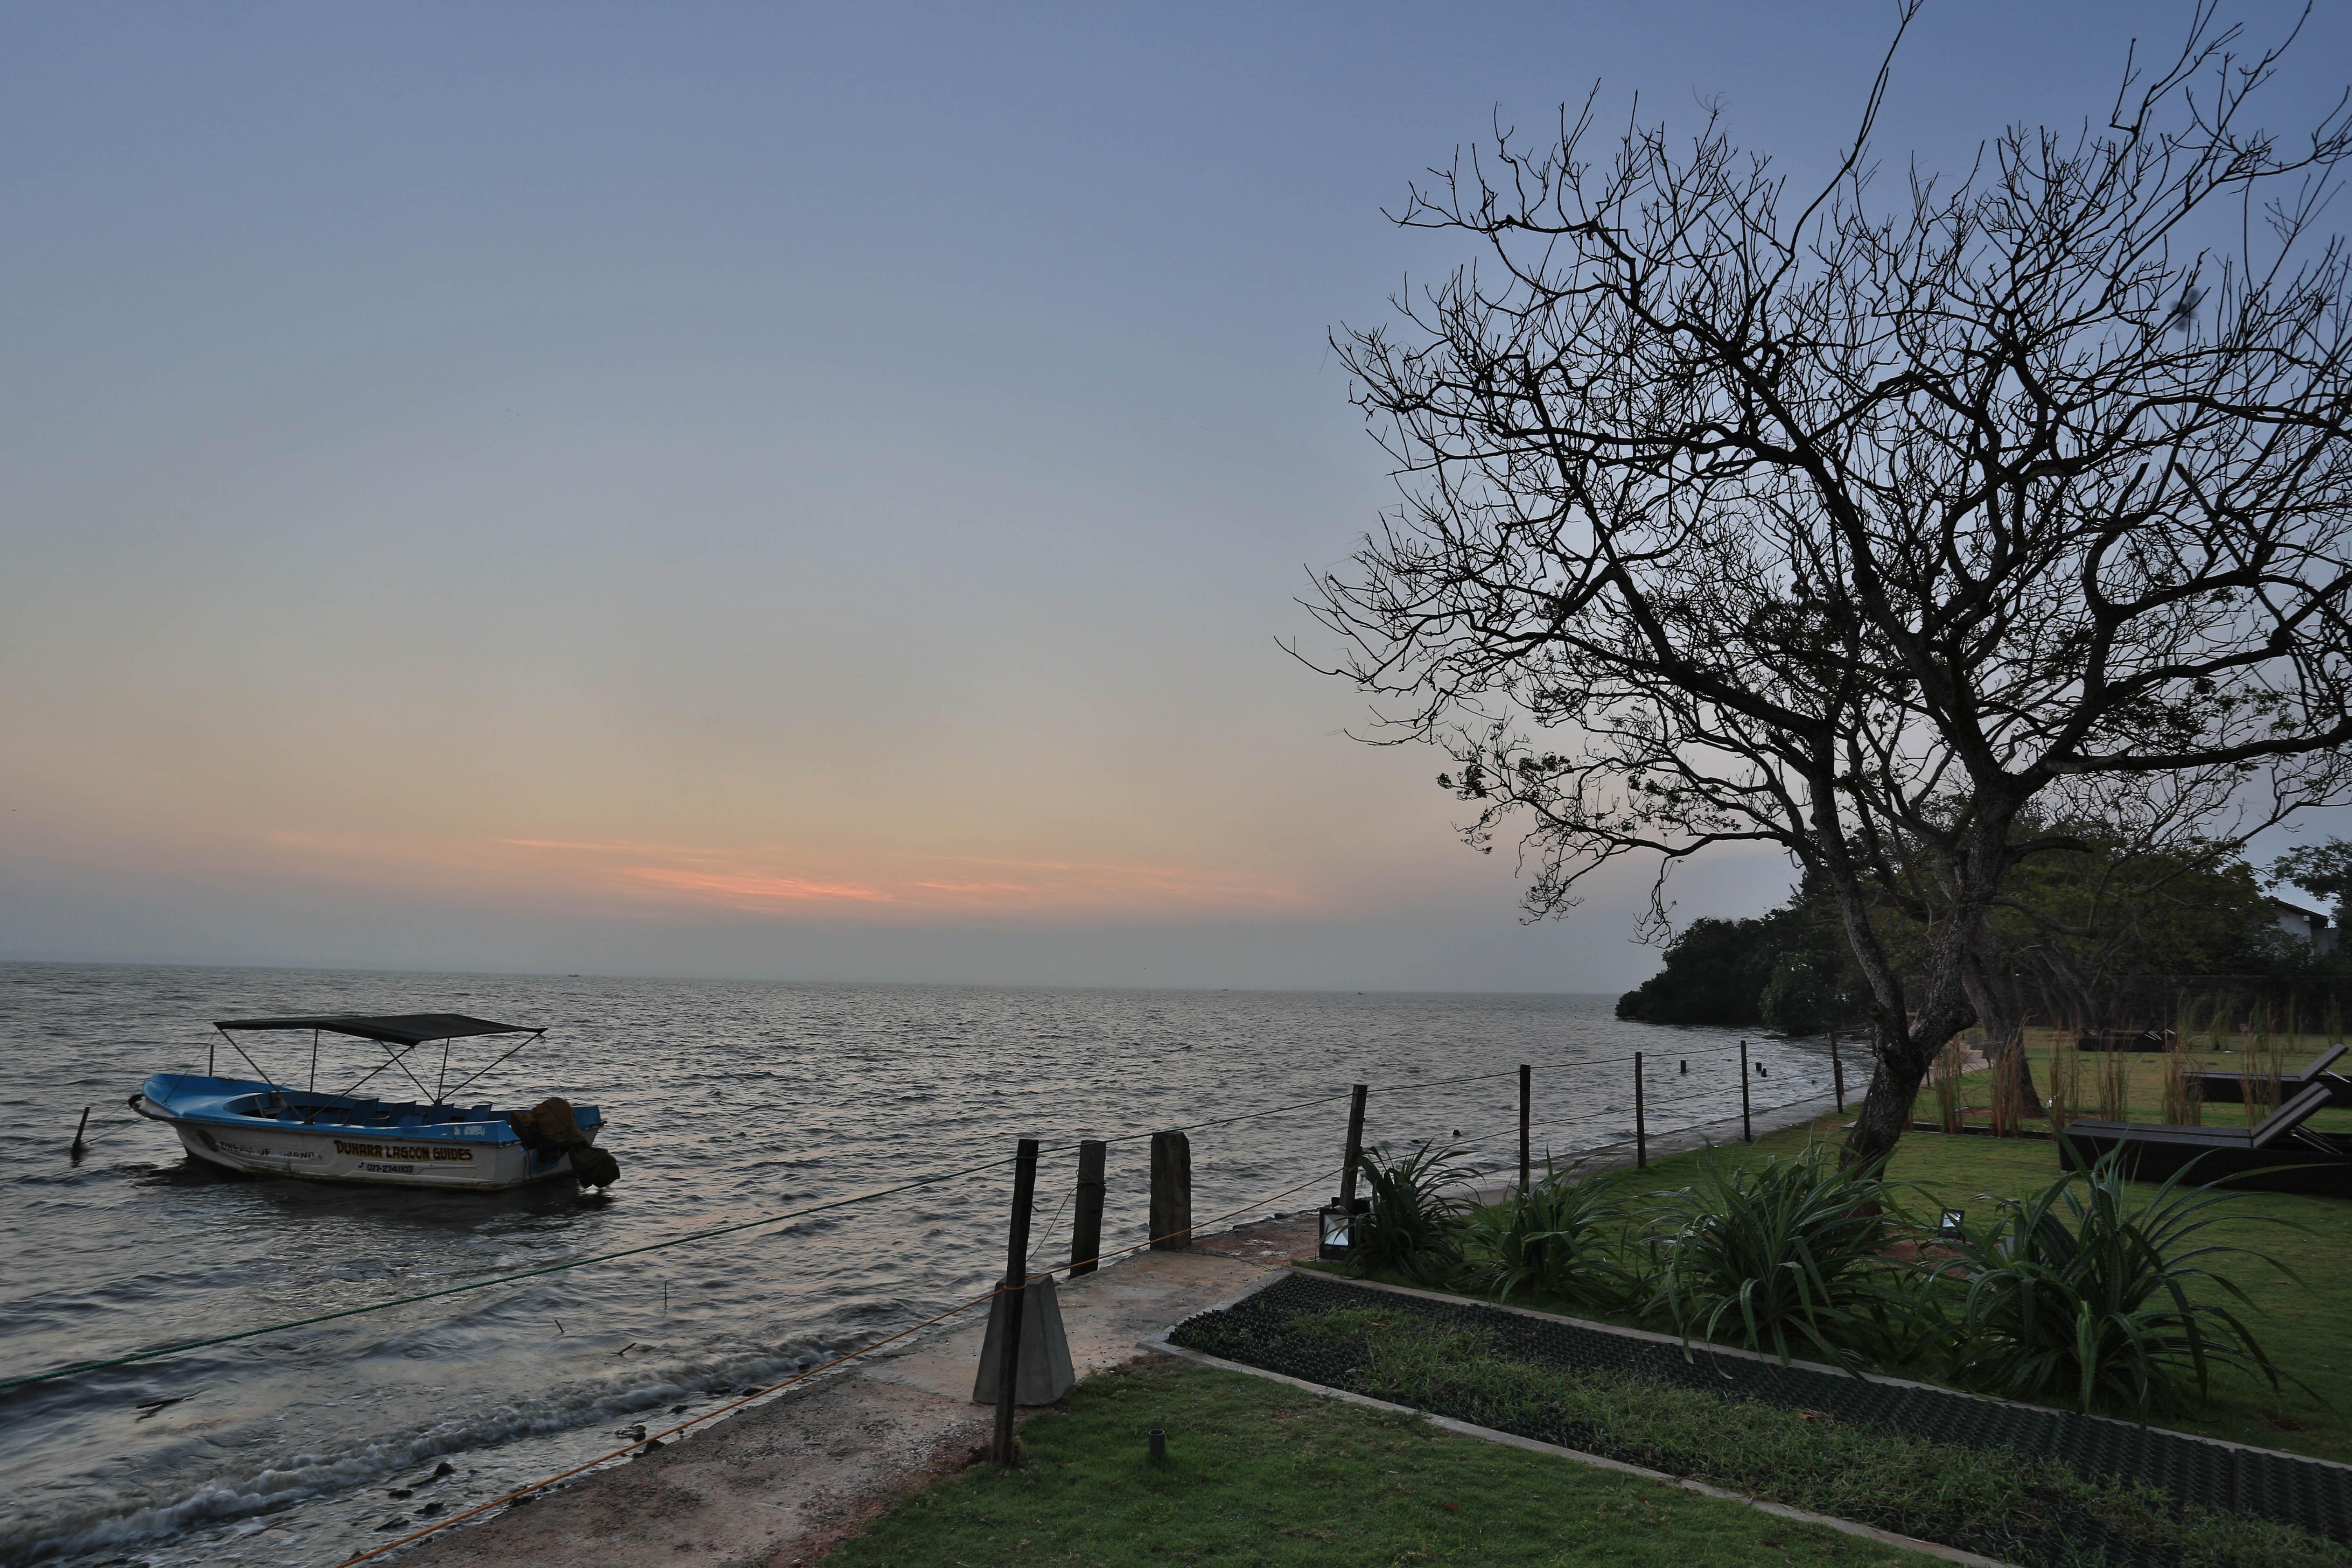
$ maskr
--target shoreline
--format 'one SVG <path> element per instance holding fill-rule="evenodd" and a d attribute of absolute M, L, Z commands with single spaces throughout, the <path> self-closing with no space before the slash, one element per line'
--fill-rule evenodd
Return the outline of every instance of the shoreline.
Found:
<path fill-rule="evenodd" d="M 961 1469 L 986 1453 L 993 1406 L 971 1402 L 986 1316 L 977 1313 L 848 1364 L 648 1452 L 617 1461 L 370 1562 L 467 1568 L 593 1563 L 604 1568 L 688 1563 L 738 1568 L 790 1568 L 814 1561 L 897 1495 Z M 1312 1215 L 1285 1215 L 1196 1237 L 1186 1251 L 1142 1251 L 1057 1287 L 1073 1364 L 1081 1378 L 1146 1356 L 1138 1343 L 1315 1249 Z"/>
<path fill-rule="evenodd" d="M 970 1400 L 986 1321 L 979 1313 L 843 1366 L 653 1450 L 610 1464 L 377 1559 L 425 1568 L 567 1568 L 584 1560 L 616 1568 L 685 1562 L 736 1568 L 805 1568 L 898 1496 L 963 1468 L 986 1454 L 993 1411 Z M 1057 1288 L 1074 1366 L 1081 1378 L 1150 1356 L 1141 1342 L 1316 1250 L 1312 1212 L 1278 1215 L 1195 1237 L 1185 1251 L 1139 1251 Z M 1737 1116 L 1652 1137 L 1650 1152 L 1660 1157 L 1738 1138 Z M 1835 1109 L 1831 1095 L 1756 1112 L 1758 1135 L 1807 1123 Z M 1591 1159 L 1596 1172 L 1632 1166 L 1631 1142 Z M 1490 1203 L 1508 1186 L 1478 1190 L 1475 1200 Z"/>

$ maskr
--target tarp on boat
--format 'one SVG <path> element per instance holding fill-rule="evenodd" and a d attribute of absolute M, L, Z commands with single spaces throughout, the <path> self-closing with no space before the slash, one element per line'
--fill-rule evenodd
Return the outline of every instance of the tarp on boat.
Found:
<path fill-rule="evenodd" d="M 509 1025 L 452 1013 L 425 1013 L 391 1016 L 331 1015 L 214 1021 L 216 1028 L 224 1030 L 316 1030 L 408 1047 L 433 1040 L 514 1033 L 544 1033 L 533 1026 Z"/>

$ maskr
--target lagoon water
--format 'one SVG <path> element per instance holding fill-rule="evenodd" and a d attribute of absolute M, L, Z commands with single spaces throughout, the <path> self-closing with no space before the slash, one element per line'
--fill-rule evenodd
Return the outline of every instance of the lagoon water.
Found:
<path fill-rule="evenodd" d="M 1536 1148 L 1572 1152 L 1631 1135 L 1630 1052 L 1649 1052 L 1654 1129 L 1737 1114 L 1736 1034 L 1620 1023 L 1609 997 L 1026 989 L 19 964 L 0 966 L 0 1377 L 385 1300 L 787 1210 L 1004 1157 L 1018 1135 L 1046 1139 L 1035 1221 L 1039 1260 L 1066 1258 L 1073 1142 L 1205 1121 L 1373 1085 L 1367 1141 L 1462 1140 L 1487 1170 L 1516 1160 L 1516 1064 L 1538 1063 Z M 0 1563 L 329 1565 L 388 1538 L 377 1527 L 434 1499 L 449 1513 L 607 1451 L 629 1423 L 786 1376 L 982 1291 L 1000 1269 L 1009 1171 L 1000 1168 L 774 1226 L 0 1394 Z M 604 1202 L 557 1183 L 496 1195 L 436 1194 L 221 1175 L 184 1156 L 168 1128 L 131 1118 L 123 1101 L 152 1071 L 203 1069 L 214 1018 L 287 1014 L 453 1010 L 551 1030 L 466 1098 L 523 1106 L 553 1092 L 602 1107 L 623 1177 Z M 1192 1133 L 1195 1218 L 1296 1211 L 1326 1200 L 1344 1133 L 1345 1100 Z M 1810 1043 L 1758 1040 L 1759 1107 L 1827 1090 L 1828 1058 Z M 1137 1137 L 1111 1146 L 1106 1244 L 1142 1238 L 1148 1142 Z M 383 1058 L 377 1047 L 346 1040 L 329 1047 L 319 1084 L 336 1089 Z M 255 1053 L 280 1081 L 308 1072 L 309 1038 Z M 447 1460 L 457 1473 L 406 1505 L 385 1494 Z M 68 1160 L 75 1116 L 94 1105 L 88 1155 Z"/>

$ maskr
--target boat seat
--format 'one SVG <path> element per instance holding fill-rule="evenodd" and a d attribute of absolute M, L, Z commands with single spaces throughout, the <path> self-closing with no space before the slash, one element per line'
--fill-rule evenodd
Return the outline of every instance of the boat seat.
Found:
<path fill-rule="evenodd" d="M 404 1114 L 398 1119 L 397 1127 L 403 1130 L 416 1128 L 422 1124 L 423 1119 L 418 1113 L 412 1111 Z"/>

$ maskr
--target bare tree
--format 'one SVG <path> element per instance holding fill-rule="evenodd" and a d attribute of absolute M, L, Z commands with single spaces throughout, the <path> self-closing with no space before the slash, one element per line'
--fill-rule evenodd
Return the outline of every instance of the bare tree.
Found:
<path fill-rule="evenodd" d="M 1374 695 L 1391 740 L 1436 742 L 1460 763 L 1441 780 L 1477 806 L 1474 844 L 1523 821 L 1531 915 L 1563 910 L 1591 870 L 1633 853 L 1660 857 L 1660 872 L 1719 844 L 1776 844 L 1832 888 L 1873 1001 L 1878 1068 L 1849 1148 L 1863 1156 L 1892 1148 L 1934 1050 L 1973 1019 L 2014 1035 L 1989 913 L 2019 861 L 2067 840 L 2035 837 L 2030 821 L 2095 821 L 2141 833 L 2232 817 L 2239 832 L 2345 794 L 2352 725 L 2352 441 L 2346 251 L 2317 222 L 2352 136 L 2342 102 L 2294 145 L 2242 124 L 2280 50 L 2247 57 L 2202 7 L 2177 59 L 2157 73 L 2131 63 L 2105 124 L 2003 133 L 1957 182 L 1914 172 L 1880 200 L 1870 144 L 1895 53 L 1879 68 L 1857 138 L 1834 176 L 1806 195 L 1708 123 L 1686 148 L 1634 122 L 1596 154 L 1592 101 L 1532 148 L 1505 130 L 1414 191 L 1397 222 L 1467 237 L 1479 259 L 1398 307 L 1402 321 L 1333 336 L 1407 499 L 1309 605 L 1347 645 L 1335 668 Z M 1911 1001 L 1869 918 L 1881 898 L 1929 923 L 1924 989 Z"/>

